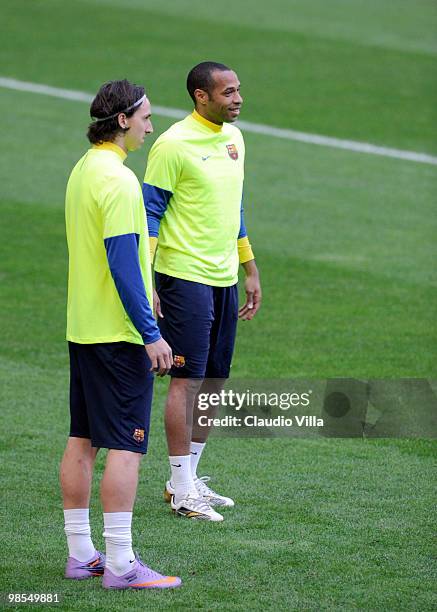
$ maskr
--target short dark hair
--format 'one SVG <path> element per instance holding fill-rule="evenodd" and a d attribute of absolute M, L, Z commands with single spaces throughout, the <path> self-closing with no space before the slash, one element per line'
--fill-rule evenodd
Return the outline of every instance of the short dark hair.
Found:
<path fill-rule="evenodd" d="M 124 111 L 127 117 L 133 116 L 138 107 L 125 111 L 142 98 L 145 94 L 144 88 L 131 83 L 127 79 L 106 82 L 101 86 L 94 99 L 91 104 L 90 111 L 90 115 L 94 120 L 99 119 L 102 121 L 93 121 L 88 128 L 87 137 L 92 144 L 99 144 L 106 141 L 113 141 L 117 134 L 125 132 L 130 128 L 121 128 L 118 122 L 118 114 Z M 107 116 L 108 120 L 104 120 Z"/>
<path fill-rule="evenodd" d="M 187 90 L 194 103 L 197 103 L 193 92 L 197 89 L 201 89 L 210 94 L 214 83 L 212 76 L 213 72 L 218 71 L 230 71 L 231 69 L 227 66 L 220 63 L 209 61 L 205 61 L 192 68 L 187 77 Z"/>

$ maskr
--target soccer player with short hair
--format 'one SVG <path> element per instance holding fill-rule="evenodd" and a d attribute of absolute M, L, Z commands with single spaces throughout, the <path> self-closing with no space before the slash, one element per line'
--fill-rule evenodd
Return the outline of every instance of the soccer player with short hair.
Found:
<path fill-rule="evenodd" d="M 221 521 L 224 517 L 213 508 L 234 506 L 232 499 L 218 494 L 207 485 L 207 477 L 197 478 L 197 467 L 209 432 L 208 428 L 191 427 L 190 422 L 195 423 L 198 415 L 195 394 L 220 390 L 229 375 L 238 319 L 251 320 L 259 309 L 261 298 L 259 275 L 245 227 L 242 201 L 245 151 L 242 133 L 232 123 L 238 118 L 243 100 L 240 94 L 240 84 L 236 73 L 226 66 L 215 62 L 201 62 L 188 73 L 187 88 L 195 106 L 193 113 L 172 126 L 156 140 L 150 152 L 143 187 L 143 193 L 147 214 L 152 256 L 156 253 L 154 261 L 156 287 L 155 305 L 160 331 L 172 348 L 174 360 L 166 406 L 165 419 L 171 474 L 163 493 L 174 511 L 188 518 Z M 239 262 L 245 271 L 246 302 L 239 310 L 237 286 Z"/>
<path fill-rule="evenodd" d="M 152 133 L 150 105 L 143 88 L 124 80 L 108 82 L 102 86 L 91 104 L 90 113 L 93 120 L 87 134 L 92 146 L 75 166 L 69 178 L 66 195 L 66 224 L 69 259 L 67 321 L 70 361 L 70 435 L 61 465 L 60 475 L 64 504 L 65 531 L 69 550 L 65 576 L 72 579 L 84 579 L 103 574 L 103 587 L 110 589 L 136 589 L 177 587 L 181 582 L 179 578 L 164 576 L 146 566 L 132 551 L 131 521 L 136 493 L 140 460 L 147 450 L 154 370 L 163 376 L 172 365 L 171 349 L 161 335 L 151 311 L 152 285 L 147 229 L 140 185 L 132 171 L 123 164 L 128 152 L 140 148 L 146 135 Z M 89 503 L 94 462 L 100 447 L 109 449 L 101 485 L 106 556 L 96 550 L 92 542 L 89 518 Z"/>

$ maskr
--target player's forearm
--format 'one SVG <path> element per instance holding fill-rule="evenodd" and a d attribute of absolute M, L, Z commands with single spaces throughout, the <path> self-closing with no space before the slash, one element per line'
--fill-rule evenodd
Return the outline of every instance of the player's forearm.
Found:
<path fill-rule="evenodd" d="M 253 277 L 259 277 L 259 273 L 258 269 L 256 265 L 255 259 L 252 259 L 243 263 L 242 264 L 242 265 L 245 271 L 246 277 L 252 276 Z"/>
<path fill-rule="evenodd" d="M 156 342 L 161 336 L 150 306 L 146 293 L 139 262 L 137 246 L 137 239 L 135 233 L 104 239 L 109 267 L 119 296 L 125 310 L 135 327 L 141 335 L 145 344 Z"/>

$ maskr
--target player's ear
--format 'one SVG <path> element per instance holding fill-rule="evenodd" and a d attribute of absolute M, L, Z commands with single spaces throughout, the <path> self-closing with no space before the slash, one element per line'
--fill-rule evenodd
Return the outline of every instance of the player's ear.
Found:
<path fill-rule="evenodd" d="M 194 90 L 194 95 L 197 103 L 201 105 L 205 105 L 208 102 L 209 98 L 208 94 L 205 90 L 199 89 Z"/>
<path fill-rule="evenodd" d="M 119 126 L 123 129 L 127 129 L 129 127 L 127 124 L 127 118 L 125 114 L 124 113 L 120 113 L 117 118 Z"/>

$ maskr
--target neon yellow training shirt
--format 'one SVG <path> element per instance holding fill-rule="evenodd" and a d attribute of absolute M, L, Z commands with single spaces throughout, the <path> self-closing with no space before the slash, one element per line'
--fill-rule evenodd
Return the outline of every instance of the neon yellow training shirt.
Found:
<path fill-rule="evenodd" d="M 152 301 L 152 281 L 146 217 L 140 185 L 133 172 L 123 164 L 126 155 L 122 149 L 113 143 L 104 143 L 88 150 L 75 166 L 68 181 L 66 196 L 66 226 L 69 255 L 68 299 L 67 308 L 67 339 L 73 342 L 87 344 L 124 341 L 136 344 L 150 343 L 159 339 L 160 335 L 149 305 Z"/>
<path fill-rule="evenodd" d="M 242 201 L 245 149 L 242 134 L 237 127 L 226 123 L 220 126 L 210 122 L 195 112 L 173 125 L 157 139 L 150 152 L 143 187 L 144 202 L 146 207 L 150 236 L 158 236 L 158 244 L 154 266 L 156 271 L 179 278 L 215 286 L 231 286 L 237 282 L 239 261 L 236 240 L 246 236 L 242 214 Z"/>

